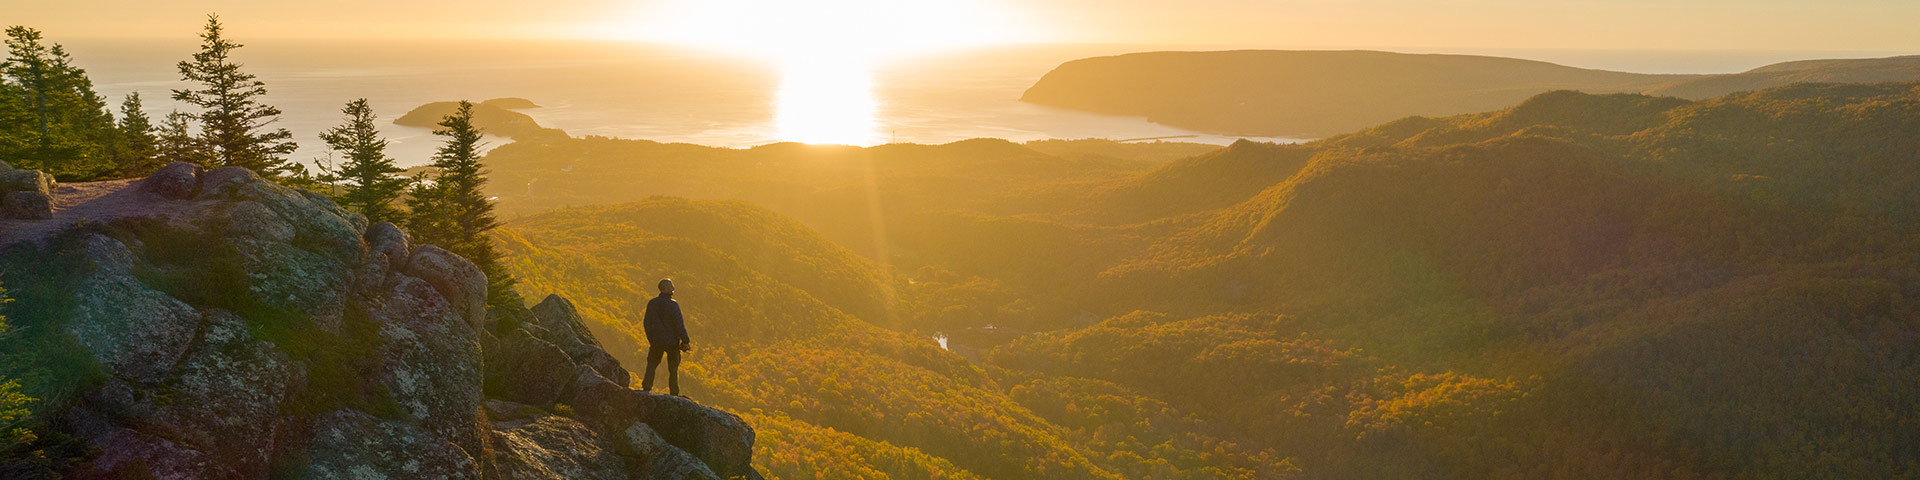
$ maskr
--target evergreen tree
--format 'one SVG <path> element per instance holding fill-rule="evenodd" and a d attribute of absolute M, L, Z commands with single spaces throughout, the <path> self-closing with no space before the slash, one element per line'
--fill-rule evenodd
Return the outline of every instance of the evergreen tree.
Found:
<path fill-rule="evenodd" d="M 375 123 L 376 118 L 365 98 L 347 103 L 342 111 L 346 116 L 345 123 L 320 134 L 320 138 L 328 144 L 331 149 L 344 155 L 346 160 L 337 170 L 328 169 L 324 176 L 327 181 L 339 181 L 338 191 L 330 191 L 336 201 L 349 210 L 361 213 L 373 222 L 401 220 L 401 212 L 393 204 L 407 188 L 409 180 L 398 175 L 401 171 L 385 153 L 388 141 L 381 137 Z"/>
<path fill-rule="evenodd" d="M 171 98 L 202 108 L 194 117 L 201 125 L 200 143 L 209 157 L 208 166 L 239 166 L 251 169 L 268 178 L 280 179 L 293 168 L 285 157 L 297 149 L 287 129 L 270 127 L 281 112 L 277 108 L 260 103 L 260 98 L 267 93 L 263 83 L 253 75 L 241 71 L 241 65 L 231 59 L 232 51 L 243 46 L 225 38 L 217 15 L 209 15 L 201 49 L 192 59 L 178 64 L 182 79 L 200 84 L 198 89 L 174 89 Z"/>
<path fill-rule="evenodd" d="M 113 147 L 114 160 L 122 177 L 132 177 L 150 174 L 162 165 L 159 153 L 159 140 L 149 117 L 144 113 L 141 99 L 138 91 L 127 94 L 121 105 L 121 114 Z"/>
<path fill-rule="evenodd" d="M 421 243 L 438 245 L 475 263 L 489 278 L 489 305 L 511 305 L 520 301 L 512 291 L 515 281 L 504 269 L 487 233 L 498 225 L 491 202 L 482 190 L 486 180 L 480 161 L 482 132 L 473 125 L 472 102 L 461 101 L 454 113 L 444 118 L 434 133 L 448 138 L 435 154 L 433 165 L 440 173 L 433 182 L 416 187 L 408 203 L 411 212 L 408 225 L 415 239 Z"/>
<path fill-rule="evenodd" d="M 206 167 L 213 166 L 210 158 L 200 140 L 191 130 L 191 115 L 176 110 L 168 114 L 158 129 L 157 158 L 161 163 L 186 162 Z"/>
<path fill-rule="evenodd" d="M 25 101 L 28 95 L 24 89 L 5 80 L 5 76 L 0 76 L 0 158 L 5 158 L 19 166 L 26 157 L 32 146 L 38 145 L 37 118 Z M 4 73 L 6 64 L 0 62 L 0 74 Z"/>
<path fill-rule="evenodd" d="M 17 380 L 0 378 L 0 455 L 3 455 L 35 440 L 35 435 L 25 426 L 31 415 L 28 405 L 36 400 L 18 392 L 20 386 Z M 5 339 L 7 328 L 4 316 L 0 316 L 0 341 Z M 10 302 L 6 297 L 4 288 L 0 286 L 0 305 Z M 4 465 L 6 458 L 0 457 L 0 465 Z"/>
<path fill-rule="evenodd" d="M 13 26 L 6 30 L 9 55 L 4 65 L 6 79 L 17 87 L 34 121 L 35 144 L 44 149 L 47 142 L 51 141 L 54 118 L 51 106 L 57 103 L 52 98 L 55 94 L 58 74 L 52 70 L 49 49 L 41 43 L 42 35 L 39 31 L 22 26 Z"/>
<path fill-rule="evenodd" d="M 27 121 L 23 128 L 0 128 L 9 138 L 0 142 L 0 154 L 17 160 L 26 168 L 42 169 L 64 179 L 90 179 L 112 172 L 112 163 L 106 152 L 113 135 L 113 122 L 104 102 L 95 92 L 84 70 L 73 65 L 70 56 L 61 45 L 46 45 L 39 31 L 21 25 L 6 29 L 8 57 L 0 66 L 7 84 L 6 94 L 16 97 L 0 108 L 0 116 Z"/>

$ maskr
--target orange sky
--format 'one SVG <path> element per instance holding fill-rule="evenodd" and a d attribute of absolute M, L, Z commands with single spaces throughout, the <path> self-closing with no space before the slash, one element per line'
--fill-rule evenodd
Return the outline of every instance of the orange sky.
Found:
<path fill-rule="evenodd" d="M 893 0 L 889 5 L 939 4 L 924 10 L 973 13 L 972 35 L 1007 42 L 1057 41 L 1311 48 L 1378 47 L 1817 50 L 1920 51 L 1920 0 L 1225 0 Z M 176 37 L 193 34 L 205 12 L 220 12 L 235 35 L 250 38 L 297 37 L 304 38 L 621 37 L 660 41 L 677 21 L 665 13 L 694 0 L 578 0 L 535 2 L 501 0 L 339 1 L 225 0 L 0 0 L 0 23 L 29 25 L 47 32 L 52 39 L 98 37 Z M 939 18 L 898 18 L 887 28 L 862 33 L 860 25 L 830 25 L 826 28 L 880 38 L 900 32 L 941 27 L 944 15 Z M 770 6 L 806 1 L 823 5 L 878 5 L 854 0 L 763 0 Z M 860 18 L 863 6 L 847 18 Z"/>

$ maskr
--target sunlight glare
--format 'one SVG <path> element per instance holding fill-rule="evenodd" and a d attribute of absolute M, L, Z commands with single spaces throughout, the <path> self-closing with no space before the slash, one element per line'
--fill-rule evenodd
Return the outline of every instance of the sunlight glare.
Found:
<path fill-rule="evenodd" d="M 877 103 L 873 95 L 869 67 L 858 61 L 828 61 L 815 59 L 784 62 L 781 71 L 781 82 L 776 102 L 776 124 L 780 140 L 817 144 L 838 144 L 868 146 L 879 143 L 876 115 Z"/>
<path fill-rule="evenodd" d="M 942 49 L 1022 41 L 1015 16 L 992 0 L 662 0 L 635 11 L 633 18 L 611 23 L 605 36 L 632 40 L 653 41 L 723 51 L 757 58 L 779 65 L 781 78 L 774 122 L 781 141 L 872 145 L 880 142 L 871 74 L 874 64 L 888 58 Z"/>

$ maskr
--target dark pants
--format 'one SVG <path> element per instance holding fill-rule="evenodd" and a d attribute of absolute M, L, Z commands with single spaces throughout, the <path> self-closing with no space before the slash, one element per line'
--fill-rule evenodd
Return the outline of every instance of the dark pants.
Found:
<path fill-rule="evenodd" d="M 677 371 L 681 360 L 681 352 L 677 346 L 652 346 L 649 351 L 647 362 L 647 369 L 643 379 L 642 390 L 650 390 L 654 383 L 656 367 L 661 363 L 662 355 L 666 357 L 668 365 L 668 384 L 671 395 L 679 395 Z"/>

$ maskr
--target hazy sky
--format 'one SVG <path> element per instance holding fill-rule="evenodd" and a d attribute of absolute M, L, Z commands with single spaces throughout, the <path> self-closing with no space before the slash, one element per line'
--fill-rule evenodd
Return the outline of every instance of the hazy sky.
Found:
<path fill-rule="evenodd" d="M 782 5 L 812 3 L 850 12 L 849 19 L 884 5 L 931 5 L 904 11 L 889 28 L 868 34 L 878 39 L 893 32 L 935 28 L 961 10 L 971 14 L 973 35 L 1007 41 L 1053 41 L 1326 48 L 1351 47 L 1825 50 L 1920 51 L 1920 0 L 1100 0 L 733 0 L 749 16 L 760 10 L 750 4 Z M 677 21 L 672 14 L 695 0 L 567 0 L 535 2 L 520 0 L 379 0 L 303 1 L 273 0 L 0 0 L 0 23 L 33 25 L 54 39 L 98 37 L 176 37 L 193 35 L 205 12 L 220 12 L 234 35 L 244 38 L 425 37 L 620 37 L 661 40 Z M 825 29 L 862 33 L 857 25 L 821 25 Z"/>

